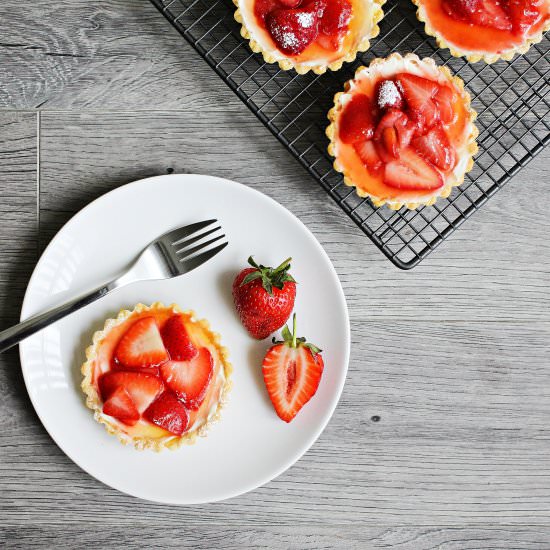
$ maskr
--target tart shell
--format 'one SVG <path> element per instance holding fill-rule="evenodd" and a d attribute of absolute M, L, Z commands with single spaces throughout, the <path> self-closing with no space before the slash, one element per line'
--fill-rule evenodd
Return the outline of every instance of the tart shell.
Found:
<path fill-rule="evenodd" d="M 426 197 L 426 200 L 408 201 L 396 199 L 381 198 L 357 187 L 344 167 L 336 158 L 334 162 L 334 169 L 343 174 L 344 183 L 348 186 L 355 187 L 357 194 L 361 197 L 369 197 L 376 208 L 386 204 L 390 209 L 397 210 L 404 206 L 410 209 L 415 209 L 420 206 L 429 206 L 434 204 L 438 197 L 446 198 L 450 195 L 452 188 L 463 183 L 465 174 L 473 168 L 473 157 L 478 151 L 476 140 L 479 132 L 474 122 L 478 114 L 471 108 L 470 94 L 465 90 L 463 81 L 458 76 L 453 76 L 447 67 L 438 65 L 430 58 L 420 59 L 417 55 L 409 53 L 404 56 L 395 53 L 386 58 L 375 58 L 368 67 L 362 66 L 358 68 L 353 79 L 349 80 L 345 83 L 343 92 L 338 92 L 334 97 L 334 105 L 327 115 L 330 123 L 326 130 L 326 134 L 330 141 L 328 151 L 331 156 L 336 157 L 335 151 L 337 134 L 336 122 L 342 108 L 341 97 L 350 90 L 353 81 L 364 72 L 389 61 L 401 62 L 405 61 L 416 64 L 426 64 L 440 72 L 459 94 L 467 111 L 470 129 L 465 144 L 465 151 L 468 157 L 466 163 L 465 170 L 455 178 L 451 178 L 452 174 L 447 177 L 444 186 L 437 190 L 437 194 Z"/>
<path fill-rule="evenodd" d="M 291 57 L 287 57 L 281 52 L 277 56 L 263 48 L 261 44 L 256 40 L 252 36 L 244 21 L 239 4 L 239 0 L 232 0 L 237 8 L 233 18 L 241 25 L 241 29 L 240 33 L 242 37 L 249 41 L 249 46 L 254 53 L 261 53 L 266 63 L 277 63 L 282 70 L 289 70 L 294 69 L 299 74 L 304 74 L 311 71 L 317 74 L 322 74 L 329 70 L 336 71 L 340 69 L 344 62 L 351 62 L 355 60 L 358 53 L 367 51 L 370 46 L 370 40 L 378 35 L 380 31 L 378 24 L 384 16 L 382 7 L 387 0 L 372 0 L 373 10 L 371 17 L 371 21 L 370 32 L 360 40 L 356 46 L 341 57 L 329 63 L 320 63 L 316 65 L 309 63 L 302 63 L 295 61 Z"/>
<path fill-rule="evenodd" d="M 419 21 L 423 23 L 426 34 L 434 38 L 439 48 L 444 49 L 448 49 L 452 56 L 457 57 L 464 57 L 471 63 L 475 63 L 481 61 L 491 64 L 501 60 L 511 61 L 515 55 L 521 55 L 526 53 L 532 45 L 541 41 L 545 32 L 550 30 L 550 20 L 544 25 L 540 31 L 532 36 L 525 39 L 522 43 L 515 47 L 500 53 L 482 52 L 474 52 L 462 50 L 457 46 L 448 42 L 436 29 L 431 26 L 428 16 L 421 0 L 411 0 L 417 8 L 416 16 Z"/>
<path fill-rule="evenodd" d="M 121 443 L 126 444 L 132 443 L 137 450 L 151 449 L 155 451 L 160 451 L 164 448 L 173 449 L 179 448 L 184 444 L 194 444 L 198 436 L 205 436 L 213 423 L 220 419 L 220 413 L 225 404 L 232 385 L 231 379 L 232 367 L 228 359 L 228 350 L 221 343 L 219 334 L 211 331 L 207 320 L 196 320 L 194 312 L 190 310 L 182 311 L 175 303 L 167 306 L 160 302 L 156 302 L 148 306 L 138 303 L 133 310 L 121 310 L 116 317 L 107 319 L 103 329 L 94 333 L 91 346 L 86 349 L 86 359 L 81 368 L 83 379 L 81 387 L 86 397 L 86 406 L 93 411 L 95 420 L 104 425 L 108 433 L 117 437 Z M 175 314 L 187 314 L 193 322 L 199 325 L 211 337 L 212 341 L 218 352 L 224 371 L 225 379 L 216 411 L 207 419 L 206 423 L 195 430 L 185 433 L 180 436 L 173 435 L 157 438 L 142 436 L 131 436 L 123 432 L 118 423 L 113 422 L 102 413 L 102 400 L 92 380 L 94 362 L 97 357 L 100 346 L 111 330 L 125 321 L 133 315 L 149 311 L 153 312 L 170 310 Z"/>

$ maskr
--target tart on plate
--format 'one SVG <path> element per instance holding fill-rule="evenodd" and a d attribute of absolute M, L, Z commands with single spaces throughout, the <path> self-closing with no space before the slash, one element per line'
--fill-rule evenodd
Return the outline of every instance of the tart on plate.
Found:
<path fill-rule="evenodd" d="M 474 124 L 476 114 L 470 106 L 470 96 L 464 89 L 462 80 L 452 75 L 446 67 L 438 67 L 432 59 L 421 59 L 412 53 L 402 56 L 396 53 L 385 59 L 374 59 L 368 67 L 360 67 L 353 78 L 346 83 L 343 91 L 335 94 L 334 107 L 327 113 L 330 123 L 326 133 L 330 140 L 328 152 L 335 157 L 334 168 L 343 174 L 345 184 L 355 187 L 359 197 L 370 197 L 375 206 L 386 204 L 394 210 L 404 206 L 413 209 L 421 205 L 431 205 L 440 197 L 448 197 L 453 187 L 462 184 L 465 173 L 473 167 L 473 156 L 477 151 L 476 138 L 479 132 Z"/>
<path fill-rule="evenodd" d="M 311 71 L 320 74 L 328 70 L 339 70 L 345 61 L 354 61 L 358 52 L 366 51 L 370 44 L 369 40 L 379 34 L 378 22 L 383 18 L 382 6 L 385 0 L 233 0 L 237 8 L 235 18 L 242 26 L 240 35 L 249 40 L 251 49 L 256 53 L 261 52 L 266 62 L 271 63 L 278 62 L 281 69 L 288 70 L 293 68 L 301 74 Z"/>
<path fill-rule="evenodd" d="M 550 29 L 550 0 L 412 0 L 418 8 L 417 16 L 420 21 L 424 22 L 426 33 L 435 37 L 440 48 L 448 48 L 453 56 L 465 56 L 471 63 L 483 60 L 489 64 L 500 59 L 511 60 L 516 53 L 526 53 L 532 43 L 540 42 L 544 32 Z"/>
<path fill-rule="evenodd" d="M 83 380 L 82 388 L 87 397 L 85 404 L 94 411 L 94 417 L 123 443 L 131 443 L 138 449 L 150 448 L 158 451 L 165 447 L 176 448 L 185 443 L 194 443 L 197 436 L 205 435 L 211 423 L 218 419 L 231 385 L 230 379 L 231 371 L 227 350 L 221 345 L 219 335 L 211 331 L 206 320 L 197 320 L 191 311 L 182 312 L 175 304 L 166 307 L 158 301 L 149 307 L 139 303 L 132 311 L 121 310 L 115 319 L 108 319 L 103 329 L 94 334 L 92 344 L 86 351 L 86 360 L 82 367 Z"/>

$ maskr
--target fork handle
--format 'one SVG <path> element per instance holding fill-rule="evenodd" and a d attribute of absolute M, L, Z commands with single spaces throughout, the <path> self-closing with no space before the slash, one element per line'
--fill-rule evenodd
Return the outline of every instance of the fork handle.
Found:
<path fill-rule="evenodd" d="M 46 327 L 58 320 L 78 310 L 111 292 L 118 285 L 114 282 L 99 287 L 92 291 L 79 296 L 70 301 L 39 314 L 33 316 L 1 332 L 0 333 L 0 354 L 26 338 Z"/>

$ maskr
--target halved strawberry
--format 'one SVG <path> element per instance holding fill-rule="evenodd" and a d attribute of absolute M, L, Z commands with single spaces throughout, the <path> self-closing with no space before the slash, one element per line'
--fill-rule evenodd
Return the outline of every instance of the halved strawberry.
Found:
<path fill-rule="evenodd" d="M 309 4 L 296 8 L 284 8 L 276 9 L 269 13 L 265 18 L 267 29 L 277 46 L 282 52 L 288 55 L 297 55 L 306 49 L 316 38 L 318 34 L 319 20 L 323 12 L 325 4 L 319 0 L 315 0 Z"/>
<path fill-rule="evenodd" d="M 293 330 L 292 334 L 286 325 L 283 330 L 283 341 L 275 343 L 268 351 L 263 361 L 262 370 L 266 387 L 277 414 L 284 422 L 290 422 L 317 391 L 320 381 L 324 366 L 320 350 L 312 344 L 307 344 L 305 338 L 296 338 L 296 314 L 293 318 Z"/>
<path fill-rule="evenodd" d="M 128 393 L 139 413 L 143 412 L 163 390 L 163 383 L 158 377 L 138 372 L 109 371 L 99 378 L 99 387 L 102 399 L 105 401 L 111 397 L 115 391 L 121 388 L 125 389 Z"/>
<path fill-rule="evenodd" d="M 438 110 L 440 119 L 444 124 L 452 124 L 456 119 L 457 115 L 453 107 L 453 103 L 455 98 L 455 94 L 449 86 L 445 85 L 440 85 L 433 99 L 434 102 Z"/>
<path fill-rule="evenodd" d="M 403 97 L 396 83 L 392 80 L 383 80 L 377 83 L 376 94 L 377 104 L 380 109 L 386 109 L 391 108 L 400 110 L 403 106 Z"/>
<path fill-rule="evenodd" d="M 340 117 L 339 126 L 339 135 L 343 142 L 350 144 L 372 138 L 374 133 L 375 124 L 372 112 L 372 106 L 369 97 L 363 94 L 355 94 L 346 105 Z"/>
<path fill-rule="evenodd" d="M 525 35 L 541 15 L 541 8 L 543 5 L 545 0 L 508 0 L 508 11 L 512 24 L 512 28 L 514 33 L 521 36 Z"/>
<path fill-rule="evenodd" d="M 199 349 L 198 354 L 195 358 L 189 361 L 168 361 L 160 367 L 160 373 L 165 383 L 189 409 L 195 410 L 199 408 L 203 401 L 207 390 L 213 375 L 213 370 L 214 364 L 212 356 L 208 349 L 203 347 Z"/>
<path fill-rule="evenodd" d="M 437 83 L 431 80 L 408 73 L 399 73 L 396 78 L 405 98 L 410 116 L 419 122 L 427 129 L 439 121 L 439 113 L 433 99 L 438 91 L 439 87 Z"/>
<path fill-rule="evenodd" d="M 145 317 L 136 321 L 123 335 L 118 343 L 114 353 L 114 357 L 119 366 L 130 369 L 153 369 L 168 359 L 168 354 L 165 348 L 157 325 L 154 317 Z"/>
<path fill-rule="evenodd" d="M 456 154 L 454 149 L 451 145 L 445 132 L 440 126 L 436 126 L 429 131 L 426 135 L 415 138 L 412 143 L 412 147 L 424 158 L 434 165 L 442 170 L 446 171 L 454 167 L 456 163 Z"/>
<path fill-rule="evenodd" d="M 388 109 L 379 121 L 374 134 L 374 139 L 376 143 L 378 153 L 384 162 L 389 162 L 393 159 L 398 158 L 400 150 L 408 146 L 415 130 L 414 125 L 410 123 L 406 114 L 399 110 L 395 109 Z"/>
<path fill-rule="evenodd" d="M 443 186 L 443 180 L 440 173 L 415 152 L 412 149 L 408 148 L 401 151 L 400 158 L 387 164 L 385 168 L 384 182 L 389 186 L 394 187 L 399 189 L 425 191 L 434 190 Z"/>
<path fill-rule="evenodd" d="M 294 8 L 298 6 L 301 2 L 303 0 L 278 0 L 279 3 L 288 8 Z"/>
<path fill-rule="evenodd" d="M 148 408 L 144 413 L 144 417 L 151 422 L 175 435 L 181 435 L 186 431 L 189 421 L 189 414 L 185 407 L 172 392 L 166 391 L 159 396 Z"/>
<path fill-rule="evenodd" d="M 373 141 L 369 140 L 370 141 L 358 142 L 354 144 L 354 148 L 363 163 L 367 168 L 369 172 L 375 175 L 379 174 L 383 167 L 383 163 L 374 145 Z"/>
<path fill-rule="evenodd" d="M 197 350 L 190 339 L 185 326 L 184 317 L 181 315 L 175 315 L 168 319 L 162 328 L 161 334 L 164 345 L 172 360 L 181 360 L 186 361 L 194 358 L 197 354 Z"/>
<path fill-rule="evenodd" d="M 122 387 L 118 387 L 104 403 L 103 406 L 103 413 L 113 417 L 125 424 L 132 426 L 139 420 L 140 415 L 133 401 L 127 391 Z"/>
<path fill-rule="evenodd" d="M 450 16 L 458 19 L 462 21 L 471 22 L 471 19 L 476 10 L 480 9 L 481 0 L 443 0 L 442 3 L 443 10 Z"/>
<path fill-rule="evenodd" d="M 320 25 L 320 32 L 330 36 L 338 34 L 347 28 L 351 19 L 352 7 L 348 0 L 330 0 L 327 4 L 322 17 Z"/>

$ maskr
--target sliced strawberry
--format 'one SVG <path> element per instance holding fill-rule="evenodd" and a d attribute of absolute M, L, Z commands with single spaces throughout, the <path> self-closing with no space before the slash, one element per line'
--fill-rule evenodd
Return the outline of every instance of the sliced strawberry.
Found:
<path fill-rule="evenodd" d="M 385 168 L 384 182 L 389 186 L 400 189 L 424 191 L 434 190 L 443 186 L 443 180 L 441 174 L 411 149 L 408 148 L 401 151 L 400 158 L 387 164 Z"/>
<path fill-rule="evenodd" d="M 472 22 L 478 25 L 486 27 L 509 31 L 512 30 L 512 22 L 508 14 L 503 7 L 504 2 L 501 0 L 483 0 L 481 3 L 481 9 L 476 10 L 472 16 Z"/>
<path fill-rule="evenodd" d="M 426 135 L 415 138 L 412 143 L 412 147 L 425 159 L 442 170 L 446 171 L 454 167 L 456 163 L 456 154 L 454 149 L 451 145 L 445 131 L 439 126 L 431 129 Z"/>
<path fill-rule="evenodd" d="M 409 113 L 411 117 L 419 122 L 427 129 L 439 121 L 439 113 L 433 99 L 438 91 L 439 87 L 437 83 L 431 80 L 407 73 L 401 73 L 395 77 L 400 86 L 406 101 Z"/>
<path fill-rule="evenodd" d="M 324 366 L 320 350 L 310 344 L 306 344 L 304 338 L 296 339 L 295 318 L 294 315 L 294 329 L 292 335 L 286 326 L 283 332 L 284 341 L 275 343 L 268 351 L 263 361 L 262 370 L 265 384 L 269 395 L 278 416 L 286 422 L 290 422 L 307 402 L 311 399 L 318 389 Z"/>
<path fill-rule="evenodd" d="M 181 360 L 186 361 L 194 358 L 197 354 L 197 350 L 190 339 L 185 326 L 184 317 L 181 315 L 175 315 L 168 319 L 162 328 L 161 334 L 164 345 L 172 360 Z"/>
<path fill-rule="evenodd" d="M 99 378 L 99 387 L 102 399 L 104 402 L 112 396 L 115 391 L 121 388 L 125 389 L 131 398 L 139 413 L 142 413 L 163 390 L 163 384 L 161 380 L 155 376 L 138 372 L 109 371 Z"/>
<path fill-rule="evenodd" d="M 213 369 L 214 365 L 212 356 L 207 348 L 200 348 L 197 357 L 189 361 L 168 361 L 160 367 L 161 376 L 166 384 L 188 408 L 195 410 L 199 408 L 203 401 L 207 390 L 213 375 Z"/>
<path fill-rule="evenodd" d="M 339 133 L 340 137 L 344 143 L 352 144 L 357 141 L 362 141 L 373 137 L 375 126 L 370 99 L 365 94 L 355 94 L 346 105 L 341 115 L 339 123 Z"/>
<path fill-rule="evenodd" d="M 391 108 L 400 110 L 403 106 L 403 97 L 396 83 L 392 80 L 382 80 L 377 85 L 376 92 L 377 104 L 380 109 L 386 109 Z"/>
<path fill-rule="evenodd" d="M 323 12 L 325 5 L 318 0 L 297 8 L 284 8 L 276 9 L 269 13 L 265 18 L 267 29 L 279 49 L 284 53 L 288 55 L 297 55 L 306 49 L 318 36 L 319 19 Z"/>
<path fill-rule="evenodd" d="M 347 28 L 351 19 L 352 7 L 348 0 L 332 0 L 328 2 L 320 23 L 320 32 L 330 36 L 333 35 L 339 34 Z"/>
<path fill-rule="evenodd" d="M 167 391 L 161 394 L 148 408 L 144 413 L 144 417 L 151 422 L 175 435 L 181 435 L 186 431 L 189 421 L 189 414 L 185 407 L 173 393 Z"/>
<path fill-rule="evenodd" d="M 449 86 L 445 85 L 440 85 L 433 99 L 434 102 L 438 110 L 440 119 L 444 124 L 452 124 L 456 119 L 456 113 L 453 104 L 455 98 L 455 94 Z"/>
<path fill-rule="evenodd" d="M 125 424 L 132 426 L 139 420 L 140 414 L 128 392 L 122 387 L 118 387 L 104 403 L 103 406 L 103 413 L 113 417 Z"/>
<path fill-rule="evenodd" d="M 541 15 L 541 9 L 545 0 L 508 0 L 508 11 L 512 24 L 512 28 L 514 33 L 520 36 L 524 36 L 530 29 L 534 23 L 538 20 Z"/>
<path fill-rule="evenodd" d="M 114 353 L 115 360 L 118 365 L 126 368 L 133 369 L 154 368 L 165 361 L 169 358 L 154 317 L 144 317 L 135 322 L 123 335 L 118 343 Z"/>
<path fill-rule="evenodd" d="M 374 133 L 374 139 L 376 143 L 378 153 L 384 162 L 389 162 L 394 159 L 399 157 L 400 150 L 408 146 L 414 132 L 414 126 L 410 123 L 406 114 L 396 109 L 388 109 L 379 122 Z"/>
<path fill-rule="evenodd" d="M 369 172 L 375 175 L 379 174 L 383 167 L 383 163 L 377 151 L 373 142 L 374 141 L 367 141 L 354 143 L 354 148 L 363 163 L 367 168 Z"/>

